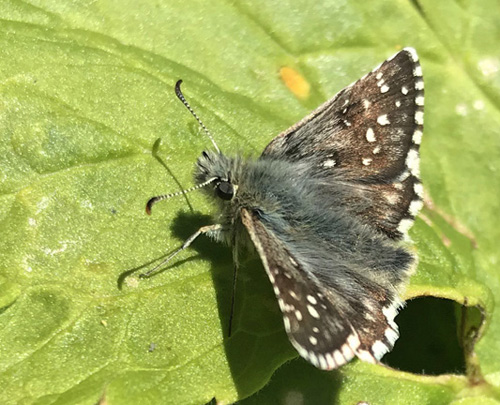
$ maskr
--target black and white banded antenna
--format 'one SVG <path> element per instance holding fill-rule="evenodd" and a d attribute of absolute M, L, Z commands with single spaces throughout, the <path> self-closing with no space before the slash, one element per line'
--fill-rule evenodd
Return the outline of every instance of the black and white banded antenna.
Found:
<path fill-rule="evenodd" d="M 220 154 L 220 150 L 210 132 L 209 131 L 186 100 L 182 92 L 180 87 L 182 83 L 181 79 L 176 82 L 175 88 L 175 92 L 177 96 L 179 99 L 189 111 L 197 121 L 204 131 L 205 133 L 211 141 L 215 149 Z"/>
<path fill-rule="evenodd" d="M 151 216 L 151 209 L 154 204 L 159 201 L 165 200 L 182 195 L 201 188 L 206 186 L 219 179 L 217 177 L 213 177 L 204 182 L 191 187 L 187 189 L 172 193 L 157 196 L 153 197 L 147 202 L 146 207 L 146 213 Z"/>
<path fill-rule="evenodd" d="M 200 184 L 194 186 L 187 189 L 176 192 L 163 195 L 156 196 L 152 198 L 147 202 L 146 207 L 146 213 L 151 216 L 151 211 L 152 207 L 156 202 L 168 199 L 182 195 L 206 186 L 218 179 L 214 177 Z M 180 87 L 182 83 L 181 79 L 176 82 L 175 87 L 175 91 L 176 95 L 197 121 L 211 141 L 217 153 L 220 153 L 220 150 L 211 134 L 192 108 L 185 98 L 182 92 Z"/>

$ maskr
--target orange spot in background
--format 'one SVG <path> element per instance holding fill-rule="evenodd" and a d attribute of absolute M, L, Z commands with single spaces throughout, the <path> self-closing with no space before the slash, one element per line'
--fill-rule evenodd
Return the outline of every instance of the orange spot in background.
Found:
<path fill-rule="evenodd" d="M 292 68 L 288 67 L 282 67 L 280 70 L 280 75 L 285 84 L 289 89 L 296 97 L 300 99 L 304 99 L 308 98 L 310 94 L 310 90 L 311 86 L 303 76 L 299 72 Z"/>

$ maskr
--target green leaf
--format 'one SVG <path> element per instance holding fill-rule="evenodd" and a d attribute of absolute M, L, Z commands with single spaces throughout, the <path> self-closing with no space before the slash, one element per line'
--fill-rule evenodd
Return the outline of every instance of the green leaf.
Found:
<path fill-rule="evenodd" d="M 324 373 L 297 359 L 283 367 L 263 391 L 249 401 L 265 403 L 301 398 L 307 403 L 472 403 L 500 401 L 500 315 L 497 301 L 500 294 L 498 203 L 500 184 L 500 7 L 492 0 L 477 2 L 390 1 L 360 2 L 343 0 L 319 2 L 219 1 L 64 2 L 4 0 L 0 5 L 0 381 L 0 403 L 92 404 L 101 399 L 109 403 L 204 403 L 214 398 L 225 404 L 250 396 L 264 386 L 282 363 L 297 356 L 286 338 L 273 292 L 257 258 L 244 264 L 239 276 L 233 337 L 227 338 L 232 281 L 232 262 L 229 249 L 200 238 L 167 269 L 144 281 L 137 275 L 174 249 L 201 226 L 211 223 L 212 208 L 196 193 L 156 205 L 152 217 L 144 215 L 145 202 L 152 196 L 191 186 L 193 163 L 209 141 L 173 93 L 173 84 L 181 77 L 185 94 L 224 151 L 240 151 L 257 156 L 272 137 L 401 48 L 412 45 L 420 54 L 426 85 L 426 125 L 422 151 L 422 176 L 429 201 L 412 232 L 421 260 L 406 295 L 417 303 L 416 315 L 426 320 L 429 312 L 418 308 L 419 297 L 437 297 L 455 303 L 450 312 L 436 303 L 436 311 L 449 314 L 451 329 L 440 329 L 437 339 L 447 348 L 452 340 L 463 345 L 463 368 L 454 375 L 423 376 L 355 361 L 338 371 Z M 395 367 L 414 362 L 409 353 L 422 335 L 407 332 L 410 350 L 395 349 L 386 362 Z M 428 347 L 421 359 L 457 359 L 456 349 L 434 354 Z M 302 80 L 298 88 L 285 84 L 283 66 Z"/>

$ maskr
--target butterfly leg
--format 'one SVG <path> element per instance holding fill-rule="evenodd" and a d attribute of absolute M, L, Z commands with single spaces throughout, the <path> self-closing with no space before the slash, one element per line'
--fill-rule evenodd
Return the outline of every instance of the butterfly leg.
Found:
<path fill-rule="evenodd" d="M 141 278 L 145 278 L 148 277 L 158 269 L 166 264 L 179 253 L 186 249 L 193 243 L 196 238 L 202 234 L 207 234 L 214 237 L 216 239 L 223 225 L 217 224 L 212 225 L 204 226 L 198 229 L 198 231 L 191 235 L 183 244 L 160 263 L 153 268 L 147 272 L 140 275 Z"/>
<path fill-rule="evenodd" d="M 237 282 L 237 278 L 239 266 L 238 254 L 239 250 L 236 240 L 237 233 L 233 234 L 232 244 L 233 250 L 232 249 L 233 257 L 233 265 L 234 263 L 233 276 L 232 295 L 231 299 L 230 312 L 228 330 L 228 337 L 231 337 L 232 329 L 232 322 L 234 313 L 235 299 Z"/>

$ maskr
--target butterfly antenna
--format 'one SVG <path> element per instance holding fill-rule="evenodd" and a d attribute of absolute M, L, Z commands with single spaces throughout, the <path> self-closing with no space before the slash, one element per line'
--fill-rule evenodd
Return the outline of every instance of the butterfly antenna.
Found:
<path fill-rule="evenodd" d="M 213 177 L 206 181 L 184 190 L 173 193 L 157 196 L 154 197 L 149 200 L 146 205 L 146 213 L 151 216 L 151 209 L 154 204 L 159 201 L 168 199 L 182 195 L 198 189 L 206 186 L 217 180 L 217 177 Z"/>
<path fill-rule="evenodd" d="M 178 80 L 175 86 L 175 92 L 177 96 L 184 105 L 194 117 L 198 122 L 214 146 L 217 152 L 220 153 L 220 150 L 216 143 L 211 134 L 192 108 L 187 101 L 184 96 L 182 92 L 180 87 L 182 83 L 182 80 Z"/>

